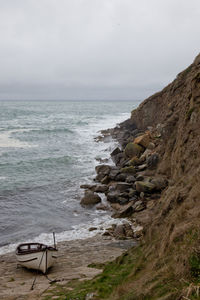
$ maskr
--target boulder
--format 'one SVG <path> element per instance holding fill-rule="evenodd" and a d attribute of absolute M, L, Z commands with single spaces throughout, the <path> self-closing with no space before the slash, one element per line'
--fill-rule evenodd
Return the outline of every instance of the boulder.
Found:
<path fill-rule="evenodd" d="M 89 230 L 90 232 L 93 231 L 97 230 L 97 227 L 90 227 Z"/>
<path fill-rule="evenodd" d="M 121 173 L 126 173 L 131 174 L 129 173 L 134 174 L 136 173 L 136 170 L 134 166 L 128 166 L 130 167 L 125 167 L 120 170 Z"/>
<path fill-rule="evenodd" d="M 136 177 L 136 181 L 143 181 L 144 180 L 144 176 L 142 174 L 138 174 Z"/>
<path fill-rule="evenodd" d="M 111 203 L 119 203 L 123 205 L 123 204 L 127 203 L 129 198 L 129 194 L 127 193 L 121 193 L 117 190 L 114 189 L 114 190 L 109 191 L 107 194 L 107 201 L 109 201 Z"/>
<path fill-rule="evenodd" d="M 147 164 L 143 164 L 138 166 L 138 170 L 140 170 L 141 171 L 146 169 L 147 168 Z"/>
<path fill-rule="evenodd" d="M 93 186 L 96 188 L 94 188 L 94 192 L 100 193 L 104 193 L 108 191 L 108 186 L 104 184 L 102 185 L 97 185 Z"/>
<path fill-rule="evenodd" d="M 110 206 L 102 204 L 103 203 L 99 203 L 98 205 L 97 203 L 96 209 L 98 210 L 107 211 L 111 210 Z"/>
<path fill-rule="evenodd" d="M 127 174 L 123 173 L 119 173 L 121 174 L 118 174 L 115 178 L 116 181 L 125 182 L 127 177 Z"/>
<path fill-rule="evenodd" d="M 147 158 L 152 155 L 152 150 L 148 149 L 147 148 L 141 156 L 139 160 L 140 163 L 146 161 Z"/>
<path fill-rule="evenodd" d="M 84 197 L 82 198 L 80 203 L 82 204 L 80 205 L 94 205 L 101 202 L 101 199 L 99 195 L 91 191 L 86 190 L 85 193 Z"/>
<path fill-rule="evenodd" d="M 137 191 L 133 189 L 130 189 L 129 192 L 129 197 L 131 198 L 136 196 L 137 195 Z"/>
<path fill-rule="evenodd" d="M 129 217 L 131 214 L 132 216 L 133 210 L 134 212 L 133 207 L 133 202 L 132 202 L 128 203 L 129 204 L 123 206 L 120 210 L 120 211 L 117 212 L 112 215 L 113 218 L 122 218 Z"/>
<path fill-rule="evenodd" d="M 130 224 L 129 223 L 125 223 L 124 226 L 125 233 L 126 237 L 131 238 L 133 238 L 134 234 L 133 230 Z"/>
<path fill-rule="evenodd" d="M 151 180 L 150 182 L 155 185 L 156 190 L 161 190 L 165 188 L 168 184 L 168 182 L 165 178 L 161 177 L 156 177 L 152 179 Z"/>
<path fill-rule="evenodd" d="M 125 238 L 125 233 L 124 226 L 122 225 L 117 225 L 114 230 L 113 234 L 115 238 L 120 239 L 121 238 Z"/>
<path fill-rule="evenodd" d="M 126 205 L 129 201 L 130 200 L 124 197 L 120 197 L 122 196 L 118 197 L 118 203 L 121 205 Z"/>
<path fill-rule="evenodd" d="M 107 175 L 106 175 L 101 179 L 101 183 L 104 185 L 108 184 L 110 181 L 110 177 Z"/>
<path fill-rule="evenodd" d="M 96 180 L 100 181 L 107 175 L 109 175 L 111 168 L 111 166 L 107 165 L 99 165 L 95 167 L 96 172 L 98 175 L 96 176 Z"/>
<path fill-rule="evenodd" d="M 146 207 L 145 203 L 140 200 L 138 202 L 137 200 L 133 206 L 133 208 L 134 212 L 138 212 L 144 210 Z"/>
<path fill-rule="evenodd" d="M 115 180 L 116 176 L 118 175 L 120 171 L 119 168 L 115 167 L 112 167 L 111 172 L 110 170 L 109 176 L 111 180 Z"/>
<path fill-rule="evenodd" d="M 138 136 L 138 137 L 134 139 L 134 144 L 137 144 L 145 148 L 147 148 L 149 144 L 150 141 L 149 134 L 143 134 L 145 135 Z"/>
<path fill-rule="evenodd" d="M 136 179 L 133 175 L 129 175 L 128 177 L 127 175 L 126 182 L 129 183 L 133 183 L 137 180 Z"/>
<path fill-rule="evenodd" d="M 113 188 L 117 191 L 123 192 L 128 190 L 133 187 L 133 185 L 129 183 L 122 182 L 118 182 L 114 184 L 113 183 Z"/>
<path fill-rule="evenodd" d="M 154 148 L 156 147 L 155 144 L 153 142 L 150 142 L 148 145 L 147 149 L 150 150 L 156 149 Z"/>
<path fill-rule="evenodd" d="M 135 156 L 129 161 L 129 165 L 136 166 L 141 163 L 140 162 L 140 161 L 138 157 L 136 156 Z"/>
<path fill-rule="evenodd" d="M 118 148 L 120 147 L 118 147 L 114 149 L 110 155 L 111 155 L 111 157 L 115 156 L 120 153 L 123 152 Z"/>
<path fill-rule="evenodd" d="M 149 169 L 153 169 L 156 168 L 159 161 L 159 157 L 158 153 L 155 153 L 153 154 L 147 158 L 147 165 Z"/>
<path fill-rule="evenodd" d="M 142 192 L 146 193 L 150 193 L 154 191 L 155 189 L 155 185 L 153 183 L 141 181 L 136 181 L 135 184 L 136 191 L 140 193 Z"/>
<path fill-rule="evenodd" d="M 140 155 L 143 151 L 143 147 L 139 146 L 141 145 L 135 144 L 131 142 L 132 143 L 128 143 L 125 148 L 124 152 L 125 152 L 126 157 L 131 158 L 136 157 L 134 156 L 138 157 L 140 156 Z"/>
<path fill-rule="evenodd" d="M 124 159 L 124 153 L 119 153 L 114 156 L 112 156 L 112 159 L 113 161 L 117 166 L 122 164 L 122 163 Z"/>
<path fill-rule="evenodd" d="M 94 191 L 96 187 L 96 185 L 82 184 L 84 185 L 80 185 L 81 190 L 82 189 L 86 189 Z"/>
<path fill-rule="evenodd" d="M 107 193 L 107 201 L 108 201 L 112 203 L 117 203 L 118 202 L 119 192 L 115 191 L 111 191 Z"/>

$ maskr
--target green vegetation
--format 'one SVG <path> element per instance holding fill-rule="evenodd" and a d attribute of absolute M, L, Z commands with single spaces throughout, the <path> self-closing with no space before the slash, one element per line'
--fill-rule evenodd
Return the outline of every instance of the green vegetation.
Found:
<path fill-rule="evenodd" d="M 133 269 L 136 262 L 136 255 L 134 258 L 131 254 L 125 253 L 125 254 L 116 259 L 114 262 L 111 262 L 106 265 L 103 272 L 92 280 L 88 281 L 84 281 L 82 282 L 73 280 L 68 284 L 66 286 L 62 287 L 56 284 L 57 285 L 52 286 L 52 289 L 48 291 L 49 295 L 43 299 L 52 299 L 53 296 L 59 296 L 59 299 L 72 300 L 84 300 L 87 294 L 92 294 L 96 295 L 97 299 L 108 299 L 110 295 L 116 287 L 126 281 L 129 275 Z M 95 265 L 89 265 L 93 267 Z"/>
<path fill-rule="evenodd" d="M 103 272 L 91 280 L 80 281 L 75 279 L 65 285 L 53 284 L 44 297 L 45 300 L 55 299 L 56 295 L 61 300 L 86 300 L 91 294 L 91 299 L 124 300 L 136 300 L 179 299 L 182 294 L 191 300 L 195 300 L 199 299 L 200 287 L 200 255 L 197 250 L 199 242 L 199 231 L 195 228 L 189 228 L 185 233 L 180 232 L 174 239 L 172 244 L 163 257 L 159 257 L 157 252 L 158 238 L 156 232 L 151 238 L 151 243 L 144 243 L 137 247 L 133 248 L 112 262 L 105 265 L 96 263 L 90 264 L 89 267 L 96 268 L 104 268 Z M 183 274 L 183 264 L 185 265 Z"/>
<path fill-rule="evenodd" d="M 200 283 L 200 253 L 195 253 L 191 255 L 189 260 L 190 266 L 191 275 L 194 279 L 196 281 Z"/>

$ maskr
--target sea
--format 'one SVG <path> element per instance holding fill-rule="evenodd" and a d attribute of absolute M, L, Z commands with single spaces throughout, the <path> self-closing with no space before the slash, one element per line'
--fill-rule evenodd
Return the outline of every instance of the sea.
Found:
<path fill-rule="evenodd" d="M 56 241 L 68 241 L 76 239 L 84 239 L 104 230 L 111 224 L 118 221 L 112 219 L 109 212 L 97 210 L 96 208 L 84 208 L 79 204 L 84 191 L 79 188 L 81 184 L 92 184 L 95 176 L 95 167 L 101 159 L 108 159 L 111 164 L 110 153 L 117 146 L 117 142 L 111 139 L 104 142 L 97 142 L 94 138 L 100 135 L 100 130 L 111 128 L 130 117 L 130 112 L 139 105 L 139 101 L 58 101 L 4 101 L 0 100 L 0 254 L 7 253 L 13 251 L 18 243 L 36 241 L 48 244 L 53 244 L 52 232 L 56 232 Z M 89 231 L 89 227 L 97 227 L 96 231 Z M 105 202 L 104 196 L 101 201 Z"/>

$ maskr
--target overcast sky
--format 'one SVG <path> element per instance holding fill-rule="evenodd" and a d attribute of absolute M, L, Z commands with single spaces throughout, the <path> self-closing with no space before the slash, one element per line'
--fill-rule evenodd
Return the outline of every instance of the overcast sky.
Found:
<path fill-rule="evenodd" d="M 78 0 L 0 0 L 0 99 L 141 99 L 141 100 L 162 88 L 174 79 L 177 74 L 191 63 L 200 51 L 200 0 Z"/>

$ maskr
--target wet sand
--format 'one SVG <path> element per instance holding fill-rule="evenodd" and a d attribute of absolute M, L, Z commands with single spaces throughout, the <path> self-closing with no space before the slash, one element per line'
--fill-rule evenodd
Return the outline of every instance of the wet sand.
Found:
<path fill-rule="evenodd" d="M 92 263 L 104 263 L 113 260 L 135 244 L 134 240 L 116 240 L 109 237 L 97 235 L 97 236 L 83 240 L 79 240 L 63 242 L 58 244 L 59 249 L 57 263 L 48 271 L 48 277 L 52 280 L 59 280 L 58 284 L 64 285 L 69 281 L 73 279 L 90 279 L 101 272 L 101 270 L 93 268 L 89 268 L 88 265 Z M 36 271 L 32 271 L 17 265 L 17 262 L 14 253 L 11 253 L 0 256 L 0 299 L 2 300 L 6 299 L 10 300 L 41 299 L 48 290 L 51 285 L 49 280 L 42 274 L 37 275 Z M 34 278 L 37 276 L 33 291 L 31 288 Z"/>

